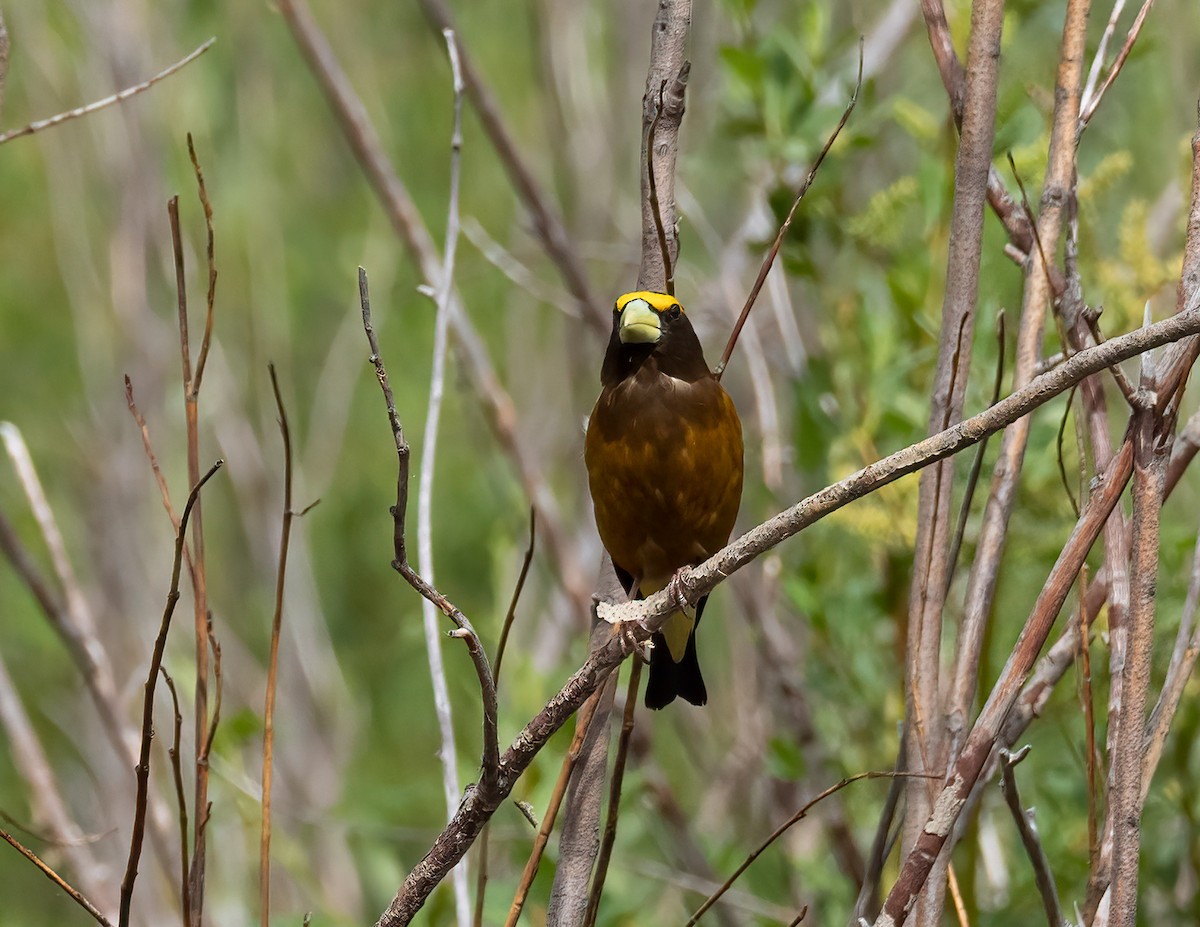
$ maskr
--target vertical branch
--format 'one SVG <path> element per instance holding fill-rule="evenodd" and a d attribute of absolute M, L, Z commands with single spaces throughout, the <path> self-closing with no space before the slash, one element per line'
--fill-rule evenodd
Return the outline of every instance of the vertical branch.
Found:
<path fill-rule="evenodd" d="M 135 770 L 136 778 L 135 808 L 129 856 L 121 888 L 119 922 L 121 927 L 129 927 L 132 896 L 145 832 L 150 765 L 150 752 L 153 733 L 153 700 L 174 608 L 179 598 L 179 584 L 186 530 L 203 485 L 220 469 L 224 462 L 218 459 L 193 487 L 183 510 L 175 540 L 175 549 L 170 586 L 159 630 L 154 643 L 149 670 L 144 689 L 139 761 Z M 201 810 L 197 808 L 197 830 L 199 830 Z M 205 732 L 201 731 L 198 736 L 202 739 Z M 199 915 L 193 907 L 193 916 Z"/>
<path fill-rule="evenodd" d="M 650 61 L 643 100 L 641 198 L 641 263 L 638 276 L 638 288 L 666 292 L 669 268 L 664 264 L 664 250 L 660 248 L 658 228 L 660 224 L 666 240 L 665 254 L 673 267 L 678 257 L 678 240 L 674 191 L 679 131 L 685 108 L 685 94 L 690 66 L 684 55 L 691 22 L 691 0 L 660 0 L 651 33 Z M 653 201 L 650 194 L 651 169 L 655 187 Z"/>
<path fill-rule="evenodd" d="M 1146 712 L 1152 660 L 1155 600 L 1159 551 L 1159 519 L 1163 493 L 1166 456 L 1155 435 L 1152 391 L 1142 388 L 1133 422 L 1134 448 L 1131 589 L 1127 659 L 1122 670 L 1124 693 L 1112 765 L 1114 770 L 1110 817 L 1113 829 L 1111 924 L 1115 927 L 1135 927 L 1142 810 L 1142 776 Z"/>
<path fill-rule="evenodd" d="M 189 889 L 192 902 L 192 925 L 198 927 L 202 920 L 205 861 L 205 829 L 208 787 L 208 768 L 204 750 L 208 723 L 208 612 L 202 513 L 198 500 L 191 527 L 192 572 L 196 669 L 194 701 L 196 774 L 193 806 L 196 815 Z M 176 282 L 189 485 L 199 484 L 198 392 L 192 369 L 184 259 L 178 208 L 178 195 L 168 201 L 168 214 L 171 233 Z"/>
<path fill-rule="evenodd" d="M 1012 388 L 1021 389 L 1036 375 L 1047 313 L 1054 298 L 1046 261 L 1052 260 L 1063 228 L 1066 209 L 1075 187 L 1075 129 L 1078 117 L 1090 0 L 1070 0 L 1067 6 L 1056 83 L 1055 108 L 1041 212 L 1035 231 L 1035 246 L 1027 263 L 1022 313 L 1019 322 Z M 960 624 L 946 725 L 950 743 L 949 757 L 961 741 L 976 690 L 979 657 L 994 595 L 1031 423 L 1027 416 L 1007 428 L 1003 435 L 968 583 L 963 616 Z"/>
<path fill-rule="evenodd" d="M 417 569 L 429 584 L 436 584 L 432 548 L 432 496 L 438 433 L 444 390 L 451 293 L 459 228 L 459 185 L 462 141 L 461 120 L 463 88 L 454 33 L 446 30 L 445 35 L 453 73 L 453 130 L 451 144 L 448 217 L 445 244 L 440 278 L 435 282 L 437 307 L 428 406 L 422 443 L 418 492 L 417 548 Z M 429 598 L 422 598 L 422 611 L 426 646 L 441 742 L 440 755 L 443 768 L 443 786 L 448 820 L 461 800 L 450 703 L 443 662 L 437 610 Z M 452 872 L 458 927 L 470 927 L 470 911 L 466 865 L 462 864 Z"/>
<path fill-rule="evenodd" d="M 982 248 L 983 218 L 994 133 L 1000 45 L 1004 8 L 1004 0 L 974 0 L 972 12 L 960 143 L 955 168 L 955 190 L 939 348 L 928 429 L 932 435 L 958 422 L 961 416 L 968 376 Z M 918 528 L 914 556 L 914 571 L 909 603 L 905 690 L 908 769 L 915 772 L 933 772 L 939 752 L 940 734 L 933 723 L 939 702 L 939 665 L 951 524 L 952 461 L 943 461 L 922 472 L 919 485 Z M 931 807 L 928 782 L 908 782 L 904 849 L 914 846 Z M 940 887 L 929 908 L 930 918 L 940 918 Z"/>

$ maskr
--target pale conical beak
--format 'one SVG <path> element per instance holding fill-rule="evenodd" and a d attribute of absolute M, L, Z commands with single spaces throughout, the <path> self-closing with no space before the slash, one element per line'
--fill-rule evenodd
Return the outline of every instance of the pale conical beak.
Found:
<path fill-rule="evenodd" d="M 622 312 L 618 334 L 622 343 L 632 344 L 657 343 L 661 337 L 661 324 L 658 314 L 642 300 L 635 300 L 627 305 Z"/>

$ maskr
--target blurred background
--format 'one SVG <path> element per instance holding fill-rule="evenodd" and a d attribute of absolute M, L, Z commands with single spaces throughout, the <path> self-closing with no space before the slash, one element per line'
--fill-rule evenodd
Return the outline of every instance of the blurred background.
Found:
<path fill-rule="evenodd" d="M 124 395 L 129 375 L 178 510 L 188 493 L 174 275 L 166 200 L 180 194 L 195 352 L 203 325 L 205 230 L 184 135 L 192 132 L 215 214 L 217 288 L 214 342 L 200 400 L 200 466 L 227 461 L 203 494 L 210 604 L 223 655 L 223 708 L 212 755 L 207 914 L 222 927 L 256 923 L 262 712 L 282 507 L 283 455 L 266 364 L 277 366 L 293 431 L 296 508 L 321 500 L 292 530 L 276 716 L 272 911 L 277 924 L 372 922 L 445 822 L 438 744 L 418 597 L 390 569 L 396 457 L 358 314 L 356 267 L 369 271 L 375 321 L 414 458 L 414 483 L 427 402 L 435 313 L 422 278 L 374 198 L 283 20 L 271 3 L 228 0 L 0 0 L 12 44 L 0 129 L 15 128 L 140 82 L 215 35 L 217 44 L 189 67 L 122 105 L 0 147 L 0 415 L 9 456 L 0 462 L 0 508 L 45 576 L 58 572 L 12 459 L 22 439 L 60 529 L 78 590 L 69 607 L 93 621 L 129 735 L 137 729 L 144 676 L 169 579 L 173 536 Z M 925 434 L 940 312 L 956 138 L 914 0 L 723 1 L 695 6 L 677 196 L 682 219 L 677 289 L 714 364 L 777 225 L 852 90 L 860 33 L 867 38 L 863 98 L 807 198 L 724 379 L 746 423 L 747 481 L 738 530 Z M 917 481 L 910 477 L 815 525 L 716 592 L 700 639 L 711 703 L 640 714 L 601 924 L 679 923 L 782 819 L 845 774 L 893 767 L 903 711 L 903 652 Z M 502 748 L 585 657 L 587 616 L 579 604 L 601 560 L 582 465 L 582 439 L 607 334 L 582 315 L 540 245 L 473 111 L 466 106 L 457 286 L 515 413 L 526 475 L 496 438 L 469 368 L 452 352 L 432 489 L 436 583 L 471 618 L 492 653 L 527 543 L 531 485 L 549 499 L 499 686 Z M 602 305 L 634 285 L 639 255 L 638 154 L 652 3 L 474 0 L 456 5 L 461 36 L 545 193 L 558 207 Z M 1108 334 L 1138 325 L 1146 300 L 1160 316 L 1174 306 L 1200 73 L 1194 0 L 1159 0 L 1126 67 L 1080 146 L 1080 249 L 1085 301 L 1102 306 Z M 0 565 L 0 806 L 6 827 L 112 909 L 127 851 L 134 779 L 97 713 L 69 652 L 16 572 Z M 414 3 L 362 1 L 312 6 L 440 249 L 446 223 L 452 98 L 445 44 Z M 807 903 L 811 924 L 845 921 L 888 785 L 874 780 L 840 792 L 756 863 L 711 920 L 725 925 L 786 923 Z M 1075 518 L 1056 459 L 1062 398 L 1037 413 L 982 675 L 989 687 Z M 1200 713 L 1193 696 L 1184 704 L 1145 812 L 1145 923 L 1200 922 L 1200 759 L 1193 746 Z M 1020 773 L 1065 900 L 1081 897 L 1087 870 L 1085 737 L 1072 670 L 1027 738 L 1035 747 Z M 1006 15 L 996 150 L 1006 180 L 1009 150 L 1028 190 L 1041 189 L 1063 2 L 1017 2 Z M 1028 924 L 1041 907 L 1000 792 L 990 789 L 954 861 L 971 907 L 989 925 Z M 135 900 L 135 923 L 176 921 L 177 836 L 167 758 L 171 703 L 160 685 L 152 783 L 166 844 L 147 843 Z M 1003 255 L 1004 231 L 989 215 L 969 413 L 990 401 L 998 310 L 1020 308 L 1021 270 Z M 1164 511 L 1158 654 L 1168 654 L 1186 587 L 1198 495 L 1193 472 Z M 86 917 L 10 849 L 0 848 L 0 925 L 83 923 Z M 486 923 L 502 920 L 533 835 L 511 803 L 495 816 Z M 479 687 L 464 648 L 445 646 L 461 783 L 473 782 L 479 760 Z M 165 660 L 184 701 L 184 761 L 191 762 L 191 596 L 185 587 Z M 39 751 L 79 833 L 66 847 L 47 839 L 44 783 L 27 765 Z M 513 792 L 542 813 L 570 731 L 554 740 Z M 553 871 L 553 839 L 525 918 L 540 923 Z M 424 923 L 451 923 L 452 895 L 444 886 L 428 902 Z M 970 4 L 950 0 L 950 26 L 963 52 Z M 1093 10 L 1093 50 L 1110 9 Z M 1069 424 L 1065 470 L 1079 472 Z M 1103 634 L 1092 658 L 1107 665 Z"/>

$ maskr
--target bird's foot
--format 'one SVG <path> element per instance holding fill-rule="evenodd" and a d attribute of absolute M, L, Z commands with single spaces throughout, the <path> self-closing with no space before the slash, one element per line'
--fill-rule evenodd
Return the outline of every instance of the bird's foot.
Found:
<path fill-rule="evenodd" d="M 623 656 L 635 654 L 645 663 L 649 663 L 649 655 L 648 648 L 652 645 L 648 642 L 638 641 L 636 634 L 637 626 L 636 622 L 628 622 L 618 621 L 613 624 L 613 634 L 618 638 Z"/>
<path fill-rule="evenodd" d="M 666 587 L 670 601 L 681 609 L 685 610 L 689 608 L 691 604 L 688 600 L 684 590 L 683 580 L 684 574 L 689 569 L 685 567 L 678 570 L 673 574 Z"/>

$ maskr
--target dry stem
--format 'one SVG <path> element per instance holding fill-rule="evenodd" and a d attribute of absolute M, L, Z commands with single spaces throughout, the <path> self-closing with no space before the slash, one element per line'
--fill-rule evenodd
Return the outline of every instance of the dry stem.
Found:
<path fill-rule="evenodd" d="M 56 126 L 73 119 L 81 117 L 121 102 L 148 89 L 155 84 L 178 71 L 207 51 L 217 40 L 212 37 L 184 58 L 145 81 L 90 104 L 61 113 L 52 117 L 34 122 L 21 128 L 0 133 L 0 144 Z M 8 47 L 7 36 L 0 19 L 0 98 L 3 90 L 3 71 L 7 63 L 7 53 Z"/>

